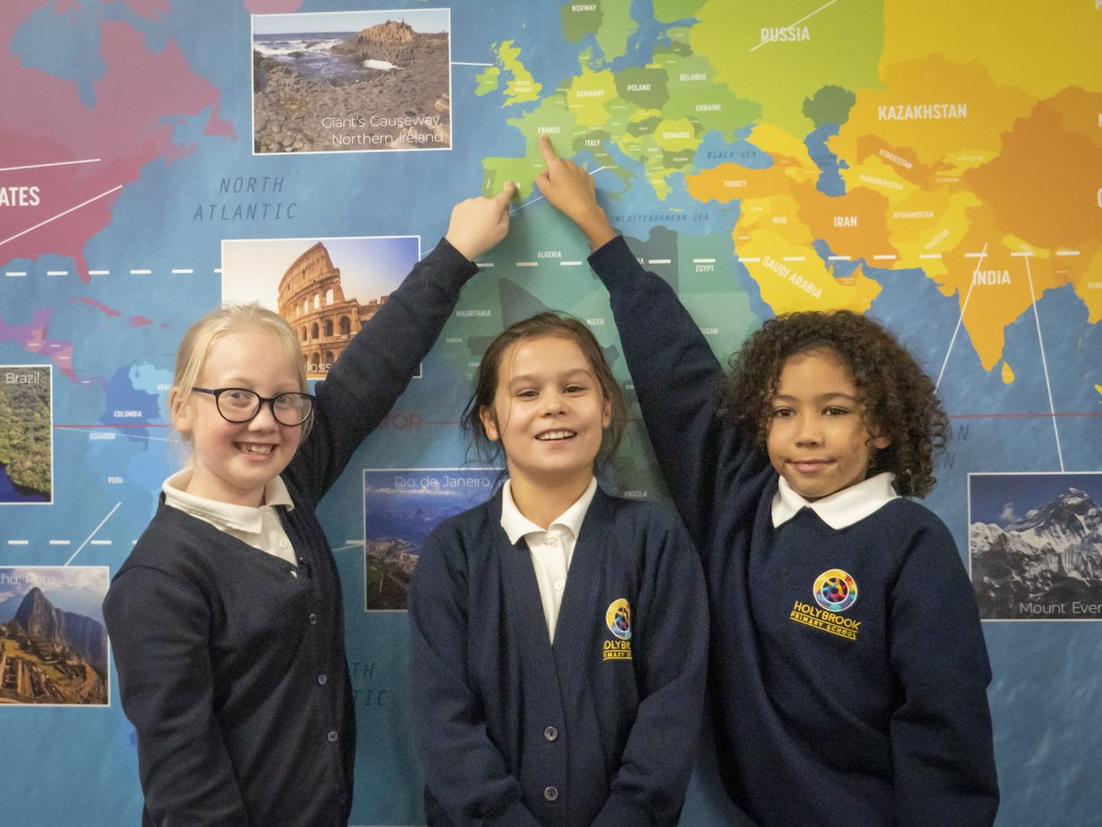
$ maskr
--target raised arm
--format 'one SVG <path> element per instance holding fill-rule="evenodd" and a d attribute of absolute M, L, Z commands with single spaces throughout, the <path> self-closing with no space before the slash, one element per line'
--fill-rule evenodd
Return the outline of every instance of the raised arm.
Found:
<path fill-rule="evenodd" d="M 431 535 L 418 562 L 410 591 L 409 606 L 411 685 L 410 695 L 415 747 L 425 775 L 427 788 L 456 827 L 467 825 L 515 825 L 519 827 L 536 827 L 539 823 L 523 803 L 521 784 L 510 772 L 504 757 L 489 737 L 483 704 L 470 687 L 466 664 L 468 628 L 466 572 L 446 554 L 458 544 L 446 526 Z"/>
<path fill-rule="evenodd" d="M 354 337 L 325 380 L 316 386 L 318 401 L 311 433 L 287 470 L 305 492 L 313 493 L 317 500 L 332 485 L 359 444 L 379 424 L 408 385 L 453 311 L 463 284 L 479 270 L 473 261 L 504 239 L 509 227 L 508 204 L 516 190 L 511 181 L 498 196 L 467 199 L 454 207 L 446 237 L 416 265 L 368 324 Z"/>
<path fill-rule="evenodd" d="M 641 701 L 623 753 L 621 763 L 611 783 L 611 795 L 594 822 L 594 827 L 617 827 L 628 824 L 673 824 L 679 814 L 697 754 L 705 687 L 708 634 L 707 600 L 700 562 L 685 531 L 672 515 L 657 544 L 655 564 L 647 566 L 647 577 L 639 596 L 640 606 L 647 607 L 638 621 L 635 658 Z"/>
<path fill-rule="evenodd" d="M 904 825 L 951 824 L 979 827 L 994 822 L 999 797 L 992 741 L 992 730 L 986 690 L 991 674 L 973 592 L 948 529 L 941 526 L 922 535 L 905 564 L 893 594 L 890 618 L 891 662 L 900 684 L 902 699 L 890 722 L 897 824 Z"/>
<path fill-rule="evenodd" d="M 191 585 L 152 568 L 134 566 L 117 575 L 104 603 L 104 614 L 118 671 L 122 706 L 137 733 L 140 760 L 139 773 L 147 810 L 156 824 L 191 824 L 248 825 L 248 815 L 213 707 L 213 680 L 208 645 L 209 611 L 203 595 Z"/>
<path fill-rule="evenodd" d="M 736 433 L 717 418 L 718 389 L 723 377 L 722 368 L 702 333 L 669 284 L 655 274 L 643 269 L 621 236 L 617 235 L 597 201 L 593 178 L 574 163 L 558 157 L 545 135 L 540 141 L 548 170 L 536 180 L 545 198 L 580 226 L 595 251 L 589 258 L 590 265 L 609 291 L 614 317 L 654 451 L 675 502 L 694 541 L 703 551 L 710 523 L 716 513 L 715 492 L 726 477 L 745 470 L 750 448 L 741 444 Z"/>

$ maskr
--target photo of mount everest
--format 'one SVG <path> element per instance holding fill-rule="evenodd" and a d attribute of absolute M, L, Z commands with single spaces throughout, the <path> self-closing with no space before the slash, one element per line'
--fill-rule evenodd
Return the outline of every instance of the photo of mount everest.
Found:
<path fill-rule="evenodd" d="M 1090 473 L 1030 474 L 973 474 L 969 476 L 969 552 L 971 577 L 983 620 L 1102 620 L 1102 473 Z"/>

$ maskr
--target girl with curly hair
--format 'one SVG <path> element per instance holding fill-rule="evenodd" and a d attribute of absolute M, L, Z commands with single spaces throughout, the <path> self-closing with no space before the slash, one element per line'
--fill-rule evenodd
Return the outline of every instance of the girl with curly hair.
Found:
<path fill-rule="evenodd" d="M 834 820 L 863 825 L 990 825 L 997 811 L 998 791 L 986 690 L 991 674 L 974 595 L 949 529 L 929 510 L 904 496 L 924 496 L 934 484 L 932 456 L 945 442 L 949 427 L 932 383 L 904 348 L 876 322 L 851 313 L 797 313 L 767 322 L 733 359 L 727 378 L 704 337 L 667 283 L 643 269 L 598 204 L 590 175 L 562 158 L 542 139 L 547 171 L 536 180 L 545 198 L 582 228 L 594 251 L 588 262 L 606 286 L 649 435 L 676 504 L 703 558 L 712 615 L 710 683 L 719 770 L 729 797 L 761 825 L 789 825 Z"/>

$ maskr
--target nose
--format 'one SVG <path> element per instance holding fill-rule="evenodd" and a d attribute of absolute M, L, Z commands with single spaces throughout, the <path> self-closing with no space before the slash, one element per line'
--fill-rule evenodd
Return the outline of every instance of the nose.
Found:
<path fill-rule="evenodd" d="M 249 431 L 269 431 L 278 429 L 278 422 L 274 419 L 273 400 L 267 400 L 261 403 L 260 408 L 252 420 L 249 421 L 248 425 Z"/>
<path fill-rule="evenodd" d="M 541 415 L 555 415 L 563 412 L 565 408 L 565 398 L 558 390 L 550 390 L 542 394 L 541 399 Z"/>
<path fill-rule="evenodd" d="M 822 430 L 820 417 L 814 414 L 800 414 L 797 419 L 795 436 L 796 444 L 802 446 L 813 446 L 821 444 L 822 440 Z"/>

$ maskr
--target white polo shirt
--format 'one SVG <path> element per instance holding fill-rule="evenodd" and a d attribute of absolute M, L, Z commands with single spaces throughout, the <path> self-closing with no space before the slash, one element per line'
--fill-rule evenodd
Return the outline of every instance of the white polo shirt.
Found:
<path fill-rule="evenodd" d="M 804 507 L 812 509 L 823 521 L 836 530 L 848 527 L 873 514 L 888 502 L 899 497 L 892 486 L 894 475 L 888 472 L 884 472 L 828 496 L 810 502 L 791 488 L 782 476 L 779 480 L 778 490 L 772 501 L 771 512 L 773 527 L 778 527 L 793 517 Z"/>
<path fill-rule="evenodd" d="M 502 514 L 500 523 L 513 545 L 523 536 L 530 551 L 550 640 L 552 644 L 572 556 L 583 521 L 597 489 L 597 483 L 594 477 L 581 497 L 549 525 L 547 531 L 521 515 L 511 494 L 511 481 L 507 480 L 502 491 Z"/>
<path fill-rule="evenodd" d="M 263 506 L 255 507 L 230 504 L 191 494 L 184 490 L 190 481 L 191 469 L 186 469 L 169 477 L 162 486 L 166 504 L 212 525 L 221 531 L 253 547 L 287 561 L 297 567 L 296 555 L 275 510 L 275 506 L 283 506 L 292 511 L 294 506 L 285 484 L 278 475 L 265 486 Z"/>

